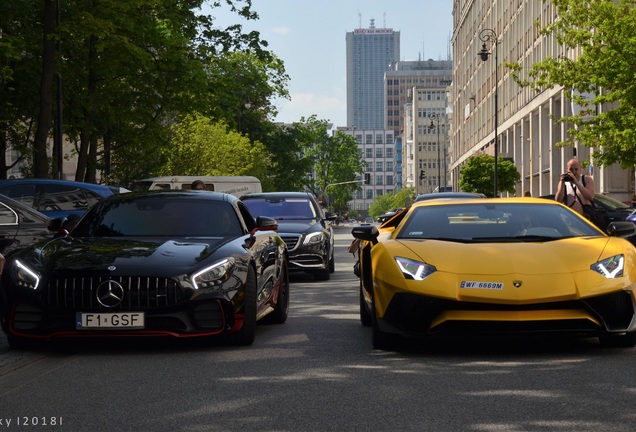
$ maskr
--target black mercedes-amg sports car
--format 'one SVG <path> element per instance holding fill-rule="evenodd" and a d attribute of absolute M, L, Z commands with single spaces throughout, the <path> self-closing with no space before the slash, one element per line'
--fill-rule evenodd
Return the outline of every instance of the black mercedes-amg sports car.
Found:
<path fill-rule="evenodd" d="M 273 323 L 283 323 L 287 318 L 289 303 L 288 257 L 285 243 L 276 232 L 276 220 L 266 217 L 255 218 L 238 198 L 226 194 L 202 191 L 152 191 L 116 195 L 104 199 L 91 208 L 69 235 L 40 242 L 7 257 L 2 275 L 0 293 L 0 319 L 11 346 L 19 346 L 37 340 L 74 337 L 161 336 L 181 337 L 219 335 L 232 344 L 249 345 L 254 341 L 257 320 L 262 318 Z"/>

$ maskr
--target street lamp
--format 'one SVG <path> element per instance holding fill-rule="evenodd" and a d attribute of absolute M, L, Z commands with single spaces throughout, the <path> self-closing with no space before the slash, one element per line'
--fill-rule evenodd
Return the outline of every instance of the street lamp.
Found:
<path fill-rule="evenodd" d="M 482 29 L 479 34 L 479 39 L 483 42 L 482 47 L 479 53 L 479 58 L 483 61 L 487 61 L 491 53 L 488 48 L 487 43 L 494 47 L 495 57 L 495 74 L 494 109 L 494 197 L 498 197 L 498 130 L 497 132 L 498 124 L 498 46 L 499 42 L 497 33 L 492 29 Z"/>
<path fill-rule="evenodd" d="M 441 186 L 441 166 L 440 143 L 440 137 L 439 118 L 439 114 L 432 114 L 431 117 L 431 123 L 428 130 L 432 130 L 433 128 L 437 128 L 437 150 L 438 156 L 437 160 L 438 172 L 438 193 L 442 191 Z M 436 118 L 437 125 L 434 125 L 433 118 Z"/>

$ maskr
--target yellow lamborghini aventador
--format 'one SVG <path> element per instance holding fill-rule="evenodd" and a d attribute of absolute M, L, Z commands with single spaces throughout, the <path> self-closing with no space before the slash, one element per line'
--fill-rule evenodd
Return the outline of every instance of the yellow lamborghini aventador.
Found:
<path fill-rule="evenodd" d="M 636 346 L 636 247 L 623 238 L 636 233 L 634 222 L 612 222 L 606 235 L 577 213 L 558 202 L 532 198 L 498 198 L 448 201 L 424 201 L 413 204 L 390 233 L 385 233 L 378 242 L 378 228 L 372 225 L 362 225 L 351 230 L 354 237 L 371 244 L 369 255 L 361 270 L 360 311 L 363 324 L 372 325 L 373 347 L 384 350 L 403 337 L 431 337 L 453 335 L 563 334 L 582 337 L 597 336 L 604 345 Z"/>

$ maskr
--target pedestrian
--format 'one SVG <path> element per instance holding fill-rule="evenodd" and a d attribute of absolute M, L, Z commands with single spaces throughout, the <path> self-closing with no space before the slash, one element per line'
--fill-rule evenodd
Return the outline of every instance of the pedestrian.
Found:
<path fill-rule="evenodd" d="M 191 189 L 194 190 L 206 190 L 204 182 L 201 180 L 194 180 L 191 185 Z"/>
<path fill-rule="evenodd" d="M 560 179 L 555 196 L 555 200 L 562 202 L 567 206 L 592 220 L 594 216 L 593 200 L 595 195 L 595 185 L 593 177 L 581 173 L 581 163 L 574 158 L 568 161 L 565 173 L 561 174 Z"/>

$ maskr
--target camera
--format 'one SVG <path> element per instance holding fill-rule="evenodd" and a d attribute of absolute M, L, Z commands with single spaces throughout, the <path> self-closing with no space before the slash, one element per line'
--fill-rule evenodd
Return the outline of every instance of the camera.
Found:
<path fill-rule="evenodd" d="M 572 179 L 570 175 L 566 173 L 562 178 L 563 181 L 566 182 L 572 182 Z"/>

